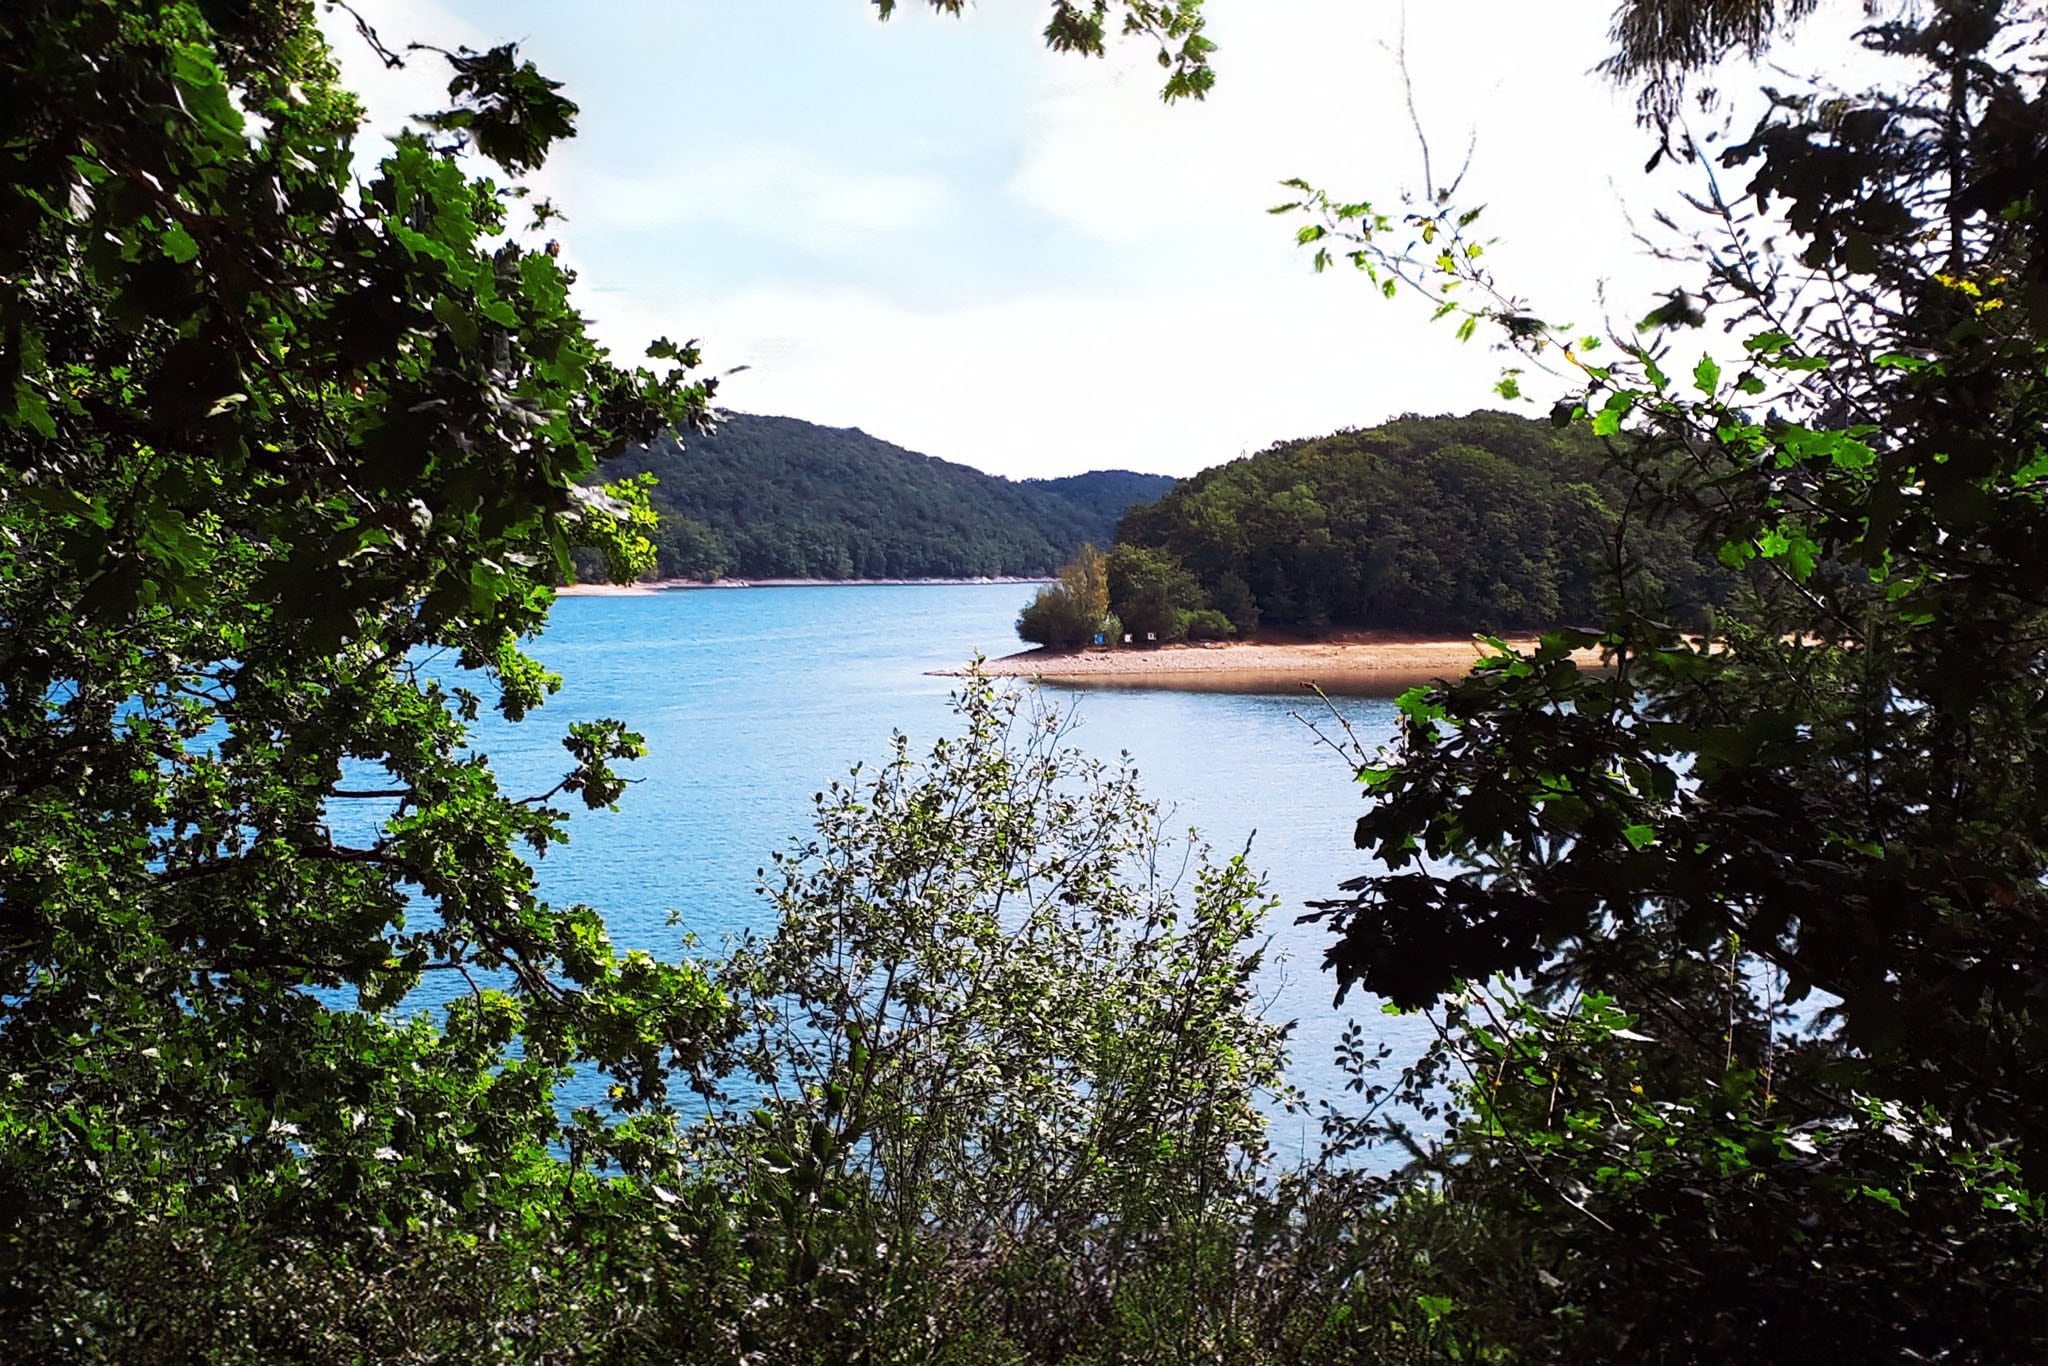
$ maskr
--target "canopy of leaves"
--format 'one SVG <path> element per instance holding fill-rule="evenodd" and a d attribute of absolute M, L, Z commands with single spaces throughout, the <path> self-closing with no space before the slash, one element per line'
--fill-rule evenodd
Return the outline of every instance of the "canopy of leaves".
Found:
<path fill-rule="evenodd" d="M 812 1258 L 829 1285 L 833 1264 L 869 1262 L 876 1239 L 946 1254 L 928 1274 L 978 1284 L 1009 1333 L 1052 1357 L 1079 1337 L 1086 1319 L 1045 1315 L 1003 1283 L 1019 1268 L 1046 1267 L 1061 1281 L 1116 1274 L 1125 1249 L 1207 1228 L 1226 1238 L 1253 1200 L 1266 1145 L 1259 1100 L 1281 1094 L 1286 1026 L 1260 1018 L 1256 989 L 1264 899 L 1242 856 L 1220 864 L 1168 844 L 1128 765 L 1111 770 L 1074 752 L 1058 715 L 973 677 L 957 701 L 963 729 L 920 756 L 899 736 L 886 762 L 820 794 L 815 836 L 776 856 L 763 888 L 778 910 L 774 935 L 740 945 L 718 977 L 749 1023 L 735 1050 L 742 1074 L 769 1078 L 769 1096 L 745 1118 L 705 1126 L 706 1170 L 787 1210 L 787 1235 L 771 1255 L 790 1264 Z M 820 1314 L 819 1337 L 844 1345 L 861 1311 L 791 1296 L 791 1312 Z"/>
<path fill-rule="evenodd" d="M 712 395 L 691 348 L 655 342 L 652 369 L 623 369 L 589 339 L 557 260 L 511 232 L 519 190 L 485 176 L 535 167 L 573 126 L 576 106 L 510 48 L 403 57 L 450 65 L 450 108 L 428 114 L 360 184 L 352 174 L 359 117 L 301 0 L 28 0 L 0 8 L 0 1342 L 9 1361 L 647 1360 L 834 1359 L 904 1323 L 935 1353 L 928 1305 L 900 1291 L 932 1258 L 854 1228 L 878 1268 L 826 1347 L 759 1307 L 788 1285 L 806 1302 L 829 1298 L 771 1194 L 697 1178 L 671 1089 L 730 1055 L 734 1004 L 702 966 L 616 952 L 595 909 L 544 902 L 532 863 L 563 838 L 568 799 L 599 809 L 619 799 L 641 740 L 612 720 L 569 726 L 561 781 L 547 793 L 504 793 L 469 730 L 487 704 L 516 720 L 544 701 L 555 680 L 523 652 L 577 546 L 598 543 L 619 571 L 645 569 L 644 508 L 593 483 L 601 455 L 705 417 Z M 1150 874 L 1126 863 L 1071 868 L 1062 886 L 1118 940 L 1144 1035 L 1109 1026 L 1079 1042 L 1129 1050 L 1112 1076 L 1134 1121 L 1073 1152 L 1111 1151 L 1174 1202 L 1129 1206 L 1138 1236 L 1163 1231 L 1259 1132 L 1242 1096 L 1270 1072 L 1278 1032 L 1252 1021 L 1243 984 L 1254 891 L 1240 867 L 1202 883 L 1200 936 L 1181 934 L 1103 877 Z M 961 766 L 1012 833 L 1033 823 L 1028 768 L 977 742 Z M 610 1109 L 561 1113 L 555 1088 L 574 1069 L 609 1081 Z M 1198 993 L 1214 1034 L 1187 1033 L 1201 1059 L 1154 1047 Z M 1171 1144 L 1213 1104 L 1212 1144 L 1180 1163 Z M 433 1014 L 404 1008 L 428 979 L 457 984 Z M 1141 849 L 1147 815 L 1129 808 L 1119 849 Z M 1101 1181 L 1066 1217 L 1092 1231 Z M 1063 1039 L 1038 1056 L 1064 1068 L 1078 1052 Z M 1113 825 L 1066 829 L 1062 854 Z M 1114 927 L 1127 905 L 1148 928 L 1135 938 Z"/>
<path fill-rule="evenodd" d="M 1135 642 L 1165 642 L 1185 639 L 1191 618 L 1206 607 L 1207 599 L 1193 575 L 1168 553 L 1122 544 L 1114 548 L 1106 559 L 1108 606 Z"/>
<path fill-rule="evenodd" d="M 1251 1000 L 1257 889 L 1239 860 L 1197 874 L 1178 908 L 1155 822 L 1123 776 L 1076 771 L 1042 723 L 969 689 L 967 737 L 821 796 L 819 833 L 766 879 L 784 926 L 713 972 L 614 952 L 594 911 L 540 901 L 529 861 L 562 837 L 559 797 L 610 804 L 640 741 L 613 721 L 571 726 L 561 785 L 515 800 L 467 745 L 486 701 L 517 718 L 552 686 L 521 650 L 577 542 L 601 538 L 623 570 L 645 567 L 633 497 L 595 489 L 596 456 L 704 413 L 691 349 L 656 343 L 662 373 L 621 370 L 588 340 L 556 263 L 506 233 L 514 192 L 472 175 L 461 153 L 535 167 L 576 109 L 511 49 L 452 54 L 451 99 L 359 186 L 349 176 L 356 119 L 303 4 L 24 0 L 0 15 L 0 1342 L 22 1360 L 741 1360 L 2038 1359 L 2048 1350 L 2042 1184 L 2048 1169 L 2048 599 L 2048 223 L 2038 199 L 2048 128 L 2039 10 L 1959 0 L 1875 24 L 1865 40 L 1925 78 L 1858 97 L 1787 95 L 1720 159 L 1771 226 L 1709 184 L 1706 271 L 1652 321 L 1730 317 L 1745 356 L 1668 370 L 1669 341 L 1626 337 L 1579 407 L 1615 464 L 1505 418 L 1432 441 L 1441 419 L 1284 449 L 1272 482 L 1227 467 L 1132 520 L 1134 553 L 1076 557 L 1057 587 L 1082 618 L 1102 624 L 1114 591 L 1182 611 L 1188 571 L 1229 615 L 1313 626 L 1364 607 L 1380 539 L 1444 602 L 1566 615 L 1575 515 L 1682 606 L 1697 602 L 1651 540 L 1686 526 L 1746 580 L 1710 638 L 1685 639 L 1636 592 L 1596 593 L 1603 621 L 1404 700 L 1398 752 L 1361 758 L 1373 870 L 1332 907 L 1338 979 L 1437 1013 L 1443 1044 L 1386 1086 L 1356 1033 L 1342 1058 L 1369 1107 L 1402 1097 L 1444 1130 L 1411 1174 L 1258 1180 L 1255 1093 L 1277 1074 L 1280 1038 Z M 1054 4 L 1054 44 L 1098 51 L 1116 17 L 1161 43 L 1172 95 L 1207 75 L 1193 4 Z M 751 1073 L 767 1104 L 686 1130 L 668 1092 L 685 1072 L 712 1094 Z M 576 1066 L 606 1072 L 616 1113 L 559 1114 L 553 1087 Z M 1556 330 L 1489 294 L 1462 316 L 1536 347 Z M 397 1009 L 427 973 L 464 983 L 437 1019 Z M 1370 1113 L 1326 1118 L 1340 1149 L 1401 1130 Z M 1706 11 L 1699 55 L 1762 41 Z M 1424 575 L 1423 533 L 1482 569 Z M 1612 671 L 1580 673 L 1570 647 L 1605 645 Z M 1472 220 L 1432 204 L 1417 233 Z M 1353 229 L 1390 220 L 1319 200 Z"/>

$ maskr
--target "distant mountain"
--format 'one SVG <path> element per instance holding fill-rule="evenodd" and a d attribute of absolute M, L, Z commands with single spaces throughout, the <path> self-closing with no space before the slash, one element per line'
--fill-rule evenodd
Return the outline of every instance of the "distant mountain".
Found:
<path fill-rule="evenodd" d="M 1086 538 L 1105 550 L 1119 520 L 1132 505 L 1157 501 L 1176 482 L 1171 477 L 1120 470 L 1100 470 L 1060 478 L 1024 481 L 1025 485 L 1054 494 L 1106 520 L 1109 533 Z"/>
<path fill-rule="evenodd" d="M 901 448 L 854 429 L 831 428 L 791 418 L 735 414 L 710 435 L 667 436 L 605 464 L 606 479 L 652 471 L 660 481 L 652 496 L 663 522 L 656 538 L 661 577 L 934 578 L 1050 575 L 1086 541 L 1107 547 L 1126 508 L 1161 497 L 1175 482 L 1168 476 L 1102 470 L 1058 479 L 1013 481 Z"/>

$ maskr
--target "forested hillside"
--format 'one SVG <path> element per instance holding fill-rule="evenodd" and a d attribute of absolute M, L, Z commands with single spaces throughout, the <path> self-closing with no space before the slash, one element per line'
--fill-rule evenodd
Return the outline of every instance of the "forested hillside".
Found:
<path fill-rule="evenodd" d="M 662 519 L 655 538 L 660 577 L 930 578 L 1048 574 L 1085 542 L 1107 544 L 1128 505 L 1161 496 L 1173 483 L 1168 476 L 1103 470 L 1054 480 L 1013 481 L 901 448 L 855 429 L 831 428 L 791 418 L 735 414 L 711 433 L 679 441 L 671 434 L 627 453 L 607 469 L 607 477 L 652 472 L 660 480 L 651 497 Z"/>
<path fill-rule="evenodd" d="M 1374 428 L 1291 442 L 1203 472 L 1126 515 L 1118 536 L 1125 545 L 1168 552 L 1192 572 L 1211 602 L 1239 622 L 1314 631 L 1334 627 L 1456 631 L 1527 629 L 1600 618 L 1600 594 L 1611 581 L 1613 533 L 1628 490 L 1610 473 L 1604 444 L 1581 425 L 1567 428 L 1499 412 L 1476 412 L 1464 417 L 1402 418 Z M 1698 610 L 1725 592 L 1725 576 L 1694 554 L 1687 532 L 1638 520 L 1627 537 L 1631 555 L 1640 563 L 1640 584 L 1680 609 Z"/>

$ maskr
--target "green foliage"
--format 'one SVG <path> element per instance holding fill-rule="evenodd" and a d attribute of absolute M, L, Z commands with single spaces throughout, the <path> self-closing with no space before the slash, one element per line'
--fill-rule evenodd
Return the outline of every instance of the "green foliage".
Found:
<path fill-rule="evenodd" d="M 659 577 L 706 579 L 725 573 L 754 578 L 936 578 L 1046 575 L 1089 542 L 1108 542 L 1125 507 L 1159 495 L 1173 483 L 1168 477 L 1105 470 L 1056 480 L 1011 481 L 895 447 L 856 430 L 827 428 L 793 419 L 736 414 L 724 418 L 717 430 L 680 441 L 669 434 L 623 453 L 616 469 L 657 477 L 650 494 L 661 520 L 652 533 Z"/>
<path fill-rule="evenodd" d="M 1262 613 L 1256 598 L 1247 582 L 1236 571 L 1225 570 L 1217 579 L 1209 594 L 1217 610 L 1223 613 L 1238 635 L 1250 635 L 1257 631 L 1262 619 Z"/>
<path fill-rule="evenodd" d="M 1186 638 L 1189 617 L 1207 603 L 1197 580 L 1172 555 L 1135 546 L 1121 545 L 1114 547 L 1107 558 L 1106 571 L 1109 605 L 1136 643 L 1169 642 Z M 1224 634 L 1230 634 L 1226 620 Z"/>
<path fill-rule="evenodd" d="M 676 513 L 660 514 L 651 536 L 655 559 L 652 572 L 659 578 L 709 582 L 725 577 L 729 572 L 728 549 L 724 540 L 707 525 Z"/>
<path fill-rule="evenodd" d="M 1753 210 L 1707 184 L 1698 254 L 1707 276 L 1649 316 L 1563 416 L 1615 436 L 1621 466 L 1654 507 L 1699 526 L 1706 549 L 1751 576 L 1709 639 L 1617 602 L 1598 631 L 1556 633 L 1528 656 L 1501 651 L 1461 683 L 1405 698 L 1398 752 L 1358 758 L 1371 803 L 1356 839 L 1381 865 L 1323 908 L 1340 934 L 1329 955 L 1340 980 L 1435 1013 L 1443 1042 L 1411 1072 L 1410 1099 L 1450 1080 L 1459 1104 L 1436 1166 L 1444 1198 L 1509 1232 L 1522 1253 L 1465 1271 L 1460 1303 L 1508 1278 L 1542 1286 L 1482 1328 L 1486 1340 L 1537 1357 L 1823 1360 L 1843 1354 L 2014 1361 L 2042 1354 L 2048 1240 L 2038 1195 L 2048 1168 L 2043 901 L 2048 875 L 2039 642 L 2043 638 L 2041 448 L 2048 407 L 2042 224 L 2035 200 L 2043 111 L 2038 14 L 1958 4 L 1875 25 L 1863 40 L 1921 77 L 1860 95 L 1777 93 L 1757 129 L 1719 154 L 1720 170 L 1745 169 Z M 1558 350 L 1567 331 L 1503 308 L 1483 274 L 1453 259 L 1435 281 L 1491 300 L 1469 312 L 1530 356 Z M 1725 319 L 1744 355 L 1679 359 L 1666 329 Z M 1568 652 L 1598 642 L 1614 660 L 1610 674 L 1580 673 Z M 1397 239 L 1359 247 L 1384 272 L 1414 259 Z"/>
<path fill-rule="evenodd" d="M 590 339 L 558 261 L 507 231 L 523 187 L 472 176 L 470 154 L 516 176 L 572 131 L 576 107 L 511 48 L 403 55 L 357 24 L 381 58 L 450 63 L 450 108 L 424 115 L 362 183 L 353 174 L 359 107 L 339 88 L 310 4 L 35 0 L 0 11 L 0 838 L 0 1335 L 19 1360 L 675 1359 L 678 1340 L 714 1360 L 743 1350 L 756 1256 L 729 1236 L 748 1199 L 687 1171 L 671 1090 L 727 1038 L 732 1008 L 703 968 L 615 950 L 596 910 L 541 901 L 531 862 L 564 838 L 562 799 L 610 806 L 643 742 L 614 720 L 570 726 L 562 780 L 546 793 L 507 794 L 468 744 L 484 705 L 518 720 L 558 684 L 523 648 L 576 555 L 627 578 L 661 554 L 706 570 L 720 557 L 709 528 L 656 523 L 644 480 L 606 483 L 599 456 L 705 420 L 713 394 L 694 347 L 655 341 L 648 368 L 619 367 Z M 1132 18 L 1179 43 L 1181 88 L 1204 77 L 1192 6 L 1139 7 Z M 561 1114 L 555 1088 L 575 1069 L 610 1080 L 610 1109 Z M 438 1013 L 403 1013 L 429 974 L 464 984 Z M 651 1337 L 703 1305 L 726 1312 L 698 1338 Z M 1063 515 L 1108 520 L 1085 476 Z"/>
<path fill-rule="evenodd" d="M 1402 418 L 1372 429 L 1281 445 L 1184 480 L 1157 502 L 1126 513 L 1117 554 L 1150 550 L 1193 573 L 1194 584 L 1167 586 L 1160 569 L 1147 570 L 1148 616 L 1161 620 L 1212 603 L 1241 631 L 1263 625 L 1311 631 L 1342 627 L 1469 634 L 1475 631 L 1540 629 L 1600 619 L 1605 600 L 1621 588 L 1668 619 L 1695 620 L 1727 593 L 1727 578 L 1694 552 L 1681 528 L 1632 513 L 1637 481 L 1615 473 L 1606 444 L 1577 431 L 1506 414 L 1481 412 L 1461 418 Z"/>
<path fill-rule="evenodd" d="M 1397 753 L 1359 756 L 1373 869 L 1330 906 L 1338 979 L 1433 1014 L 1441 1042 L 1387 1083 L 1357 1030 L 1339 1053 L 1365 1109 L 1324 1113 L 1332 1163 L 1372 1141 L 1408 1144 L 1410 1172 L 1267 1168 L 1257 1098 L 1279 1087 L 1284 1036 L 1252 999 L 1261 893 L 1240 857 L 1184 882 L 1130 776 L 1077 764 L 1054 722 L 969 683 L 963 735 L 821 795 L 817 836 L 776 863 L 777 932 L 709 968 L 615 951 L 595 910 L 541 902 L 529 862 L 564 837 L 558 798 L 610 806 L 643 742 L 614 720 L 571 725 L 559 784 L 515 799 L 467 745 L 485 698 L 517 720 L 556 684 L 521 648 L 579 547 L 617 573 L 735 550 L 712 519 L 656 524 L 644 482 L 600 485 L 598 456 L 706 414 L 694 348 L 655 343 L 657 371 L 619 369 L 587 337 L 556 262 L 505 233 L 514 188 L 468 177 L 457 152 L 535 167 L 576 110 L 510 48 L 452 54 L 451 100 L 359 187 L 349 172 L 356 121 L 304 5 L 35 0 L 0 12 L 0 1112 L 0 1342 L 23 1360 L 1367 1361 L 1453 1359 L 2036 1359 L 2044 1351 L 2048 762 L 2041 721 L 2048 345 L 2038 16 L 1957 4 L 1876 23 L 1865 40 L 1926 79 L 1859 97 L 1779 94 L 1757 131 L 1720 154 L 1779 221 L 1766 233 L 1709 183 L 1705 281 L 1669 292 L 1611 364 L 1495 287 L 1472 211 L 1439 194 L 1403 220 L 1296 185 L 1319 269 L 1337 245 L 1387 293 L 1418 287 L 1459 329 L 1583 371 L 1582 437 L 1482 414 L 1303 443 L 1210 474 L 1131 517 L 1120 561 L 1085 548 L 1025 616 L 1093 630 L 1154 611 L 1175 630 L 1592 620 L 1403 700 Z M 1806 12 L 1637 2 L 1618 68 L 1664 77 Z M 1099 52 L 1113 16 L 1161 43 L 1171 97 L 1207 82 L 1195 5 L 1055 3 L 1054 45 Z M 1714 576 L 1668 541 L 1682 526 L 1743 579 L 1709 635 L 1686 637 L 1656 604 L 1712 601 Z M 1744 355 L 1676 359 L 1662 331 L 1732 314 Z M 573 1068 L 606 1075 L 611 1107 L 561 1116 L 554 1089 Z M 745 1107 L 686 1127 L 671 1092 L 682 1076 Z M 438 1017 L 400 1013 L 427 973 L 465 982 Z M 1601 594 L 1590 550 L 1615 547 L 1625 591 Z M 1570 652 L 1596 643 L 1614 668 L 1581 673 Z"/>
<path fill-rule="evenodd" d="M 1091 545 L 1084 545 L 1075 557 L 1062 567 L 1057 581 L 1041 589 L 1021 613 L 1016 627 L 1021 639 L 1056 650 L 1074 650 L 1093 643 L 1099 634 L 1107 638 L 1110 623 L 1108 578 L 1105 557 Z"/>
<path fill-rule="evenodd" d="M 1044 1342 L 1075 1335 L 1081 1322 L 1039 1323 L 1026 1291 L 1106 1275 L 1156 1242 L 1225 1228 L 1252 1196 L 1266 1129 L 1256 1100 L 1280 1089 L 1285 1027 L 1260 1020 L 1253 985 L 1264 899 L 1241 857 L 1217 866 L 1197 858 L 1182 904 L 1157 869 L 1181 866 L 1128 768 L 1109 771 L 1070 750 L 1062 721 L 975 677 L 959 699 L 963 731 L 916 758 L 900 736 L 887 763 L 820 796 L 816 837 L 777 857 L 765 887 L 778 913 L 773 938 L 743 942 L 717 978 L 749 1023 L 727 1066 L 766 1080 L 769 1092 L 751 1113 L 710 1124 L 696 1137 L 706 1169 L 773 1220 L 773 1300 L 752 1313 L 831 1338 L 887 1307 L 846 1303 L 842 1293 L 874 1295 L 900 1272 L 944 1282 L 952 1313 L 992 1314 L 1006 1334 Z M 1091 1313 L 1069 1287 L 1064 1311 L 1083 1320 Z"/>
<path fill-rule="evenodd" d="M 1043 588 L 1021 612 L 1016 627 L 1020 640 L 1055 650 L 1075 650 L 1092 643 L 1102 626 L 1102 618 L 1088 615 L 1083 604 L 1062 585 L 1056 584 Z"/>
<path fill-rule="evenodd" d="M 1145 474 L 1122 470 L 1096 470 L 1077 475 L 1021 481 L 1024 486 L 1056 495 L 1068 503 L 1087 510 L 1095 520 L 1089 526 L 1087 541 L 1103 545 L 1110 542 L 1117 522 L 1128 508 L 1135 504 L 1156 500 L 1174 483 L 1170 476 Z"/>
<path fill-rule="evenodd" d="M 506 230 L 521 188 L 468 174 L 470 152 L 517 174 L 570 132 L 576 108 L 510 48 L 404 58 L 362 33 L 389 60 L 449 61 L 452 108 L 428 115 L 361 184 L 352 172 L 359 108 L 339 89 L 310 4 L 35 0 L 0 11 L 0 868 L 0 1334 L 10 1361 L 735 1359 L 782 1329 L 751 1310 L 767 1258 L 732 1235 L 765 1204 L 692 1168 L 671 1091 L 728 1040 L 733 1007 L 704 968 L 615 950 L 595 909 L 540 900 L 531 862 L 563 839 L 566 798 L 600 809 L 618 800 L 643 741 L 615 720 L 569 726 L 562 780 L 546 793 L 507 794 L 469 744 L 485 704 L 519 720 L 558 682 L 523 651 L 578 550 L 625 577 L 684 541 L 654 524 L 644 482 L 602 483 L 598 456 L 706 417 L 713 386 L 692 381 L 696 350 L 656 341 L 647 368 L 620 368 L 588 337 L 563 270 Z M 1188 1179 L 1257 1136 L 1239 1087 L 1259 1084 L 1278 1032 L 1247 1022 L 1238 949 L 1256 915 L 1241 868 L 1204 881 L 1194 929 L 1163 925 L 1123 960 L 1158 1000 L 1207 992 L 1202 1066 L 1168 1076 L 1134 1046 L 1110 1068 L 1114 1030 L 1088 1036 L 1137 1117 L 1104 1180 L 1132 1177 L 1126 1216 L 1148 1230 L 1185 1217 Z M 556 1087 L 574 1070 L 607 1078 L 609 1109 L 561 1114 Z M 1181 1120 L 1208 1125 L 1215 1145 L 1177 1159 L 1162 1135 Z M 403 1009 L 429 975 L 463 983 L 434 1014 Z M 942 1252 L 915 1239 L 883 1273 L 912 1276 Z M 924 1320 L 896 1317 L 857 1331 L 877 1351 Z"/>
<path fill-rule="evenodd" d="M 563 837 L 557 794 L 608 805 L 640 741 L 614 722 L 574 727 L 556 791 L 519 799 L 467 752 L 466 728 L 485 701 L 517 719 L 556 685 L 518 646 L 541 622 L 572 545 L 597 544 L 622 571 L 639 568 L 634 495 L 586 489 L 598 452 L 704 413 L 711 386 L 615 365 L 589 340 L 556 261 L 507 237 L 511 189 L 463 172 L 458 142 L 510 168 L 535 165 L 575 112 L 506 50 L 453 59 L 458 109 L 426 121 L 452 138 L 407 134 L 362 185 L 350 172 L 358 110 L 334 79 L 309 6 L 48 2 L 0 13 L 0 889 L 0 1340 L 75 1359 L 131 1353 L 156 1322 L 168 1355 L 254 1354 L 248 1322 L 203 1325 L 205 1295 L 231 1292 L 165 1267 L 350 1266 L 517 1226 L 539 1248 L 580 1217 L 586 1193 L 550 1154 L 563 1136 L 553 1088 L 575 1066 L 611 1072 L 626 1109 L 662 1107 L 671 1067 L 698 1059 L 725 1009 L 701 971 L 616 955 L 592 911 L 543 903 L 528 862 Z M 430 973 L 471 983 L 437 1022 L 399 1016 L 395 1008 Z M 187 1318 L 174 1327 L 140 1306 L 153 1286 Z"/>

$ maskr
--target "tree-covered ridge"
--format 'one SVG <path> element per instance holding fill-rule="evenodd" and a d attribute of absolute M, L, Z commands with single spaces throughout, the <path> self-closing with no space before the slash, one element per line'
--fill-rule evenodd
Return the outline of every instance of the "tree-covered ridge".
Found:
<path fill-rule="evenodd" d="M 1013 481 L 896 446 L 855 429 L 826 427 L 792 418 L 734 414 L 711 433 L 680 441 L 671 434 L 630 450 L 609 469 L 657 476 L 651 497 L 662 519 L 655 536 L 660 577 L 934 578 L 1049 574 L 1084 542 L 1108 542 L 1121 515 L 1132 503 L 1157 498 L 1173 484 L 1168 476 L 1104 470 L 1052 480 Z"/>
<path fill-rule="evenodd" d="M 1501 412 L 1477 412 L 1461 417 L 1404 417 L 1380 426 L 1280 444 L 1176 484 L 1158 503 L 1130 510 L 1118 531 L 1125 545 L 1168 551 L 1191 570 L 1212 602 L 1239 622 L 1297 629 L 1356 628 L 1471 631 L 1525 629 L 1599 619 L 1602 594 L 1613 587 L 1615 529 L 1630 503 L 1629 487 L 1612 473 L 1606 446 L 1581 426 L 1566 428 Z M 1651 525 L 1639 515 L 1630 519 L 1626 541 L 1638 588 L 1693 612 L 1721 595 L 1716 573 L 1693 552 L 1690 536 L 1676 527 Z"/>
<path fill-rule="evenodd" d="M 1153 501 L 1164 495 L 1174 482 L 1171 477 L 1123 470 L 1095 470 L 1076 475 L 1024 481 L 1025 486 L 1044 491 L 1106 519 L 1100 536 L 1091 536 L 1090 541 L 1100 544 L 1108 543 L 1120 518 L 1132 506 Z"/>

